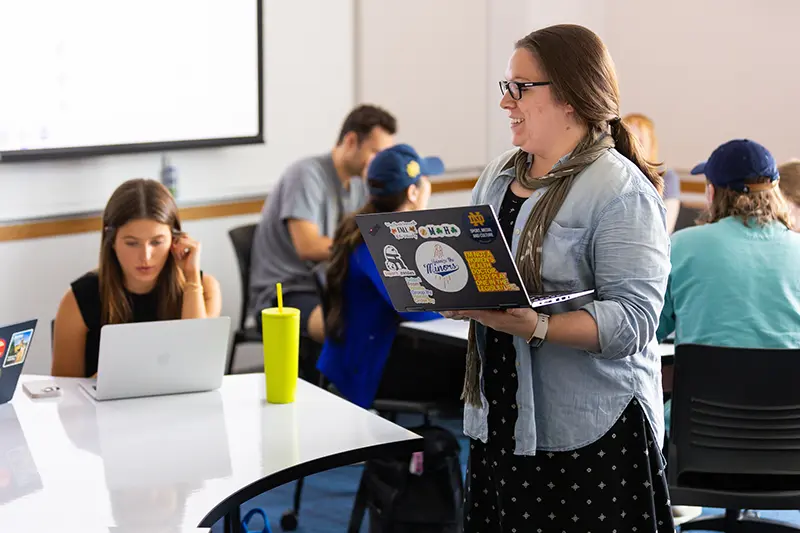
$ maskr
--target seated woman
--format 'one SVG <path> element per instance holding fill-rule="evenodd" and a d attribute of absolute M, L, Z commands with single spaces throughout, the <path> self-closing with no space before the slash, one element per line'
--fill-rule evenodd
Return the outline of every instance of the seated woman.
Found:
<path fill-rule="evenodd" d="M 655 164 L 659 163 L 658 141 L 653 121 L 645 115 L 635 113 L 625 116 L 623 120 L 628 128 L 636 137 L 642 147 L 644 155 L 648 162 Z M 670 234 L 674 231 L 680 210 L 680 179 L 677 173 L 669 168 L 663 168 L 661 172 L 664 183 L 663 198 L 666 209 L 667 223 L 667 229 Z"/>
<path fill-rule="evenodd" d="M 716 149 L 707 162 L 696 166 L 691 173 L 706 175 L 708 211 L 705 224 L 676 232 L 672 237 L 671 270 L 657 333 L 659 343 L 674 331 L 676 344 L 696 344 L 743 348 L 800 349 L 800 278 L 797 274 L 797 266 L 800 262 L 800 235 L 792 230 L 787 204 L 778 186 L 780 175 L 772 155 L 762 146 L 750 140 L 732 140 Z M 667 431 L 671 406 L 668 401 L 666 407 Z"/>
<path fill-rule="evenodd" d="M 781 177 L 779 184 L 781 190 L 789 205 L 789 209 L 793 222 L 796 231 L 800 231 L 800 160 L 795 159 L 787 162 L 777 167 Z"/>
<path fill-rule="evenodd" d="M 182 232 L 177 206 L 169 191 L 156 180 L 134 179 L 121 184 L 111 196 L 103 213 L 99 268 L 75 280 L 60 302 L 55 321 L 51 375 L 69 377 L 89 377 L 97 372 L 101 326 L 108 324 L 211 317 L 220 316 L 221 296 L 218 282 L 210 275 L 203 275 L 200 269 L 200 244 Z"/>
<path fill-rule="evenodd" d="M 393 307 L 380 275 L 356 224 L 354 214 L 342 221 L 334 236 L 331 259 L 327 272 L 325 331 L 326 339 L 318 361 L 318 368 L 348 400 L 365 408 L 371 407 L 379 389 L 385 366 L 392 350 L 399 322 L 403 320 L 424 321 L 443 318 L 439 314 L 426 312 L 398 314 Z M 367 176 L 370 198 L 366 206 L 358 214 L 424 210 L 430 197 L 431 185 L 426 176 L 443 173 L 443 165 L 438 158 L 420 158 L 413 148 L 407 145 L 398 145 L 378 153 L 369 165 Z"/>
<path fill-rule="evenodd" d="M 707 162 L 694 167 L 692 174 L 706 174 L 708 210 L 705 224 L 676 232 L 672 237 L 671 258 L 672 267 L 657 333 L 659 342 L 675 331 L 675 344 L 687 343 L 746 348 L 800 348 L 800 279 L 797 275 L 797 266 L 800 262 L 800 235 L 792 231 L 787 204 L 778 186 L 780 176 L 772 155 L 762 146 L 750 140 L 733 140 L 717 148 Z"/>

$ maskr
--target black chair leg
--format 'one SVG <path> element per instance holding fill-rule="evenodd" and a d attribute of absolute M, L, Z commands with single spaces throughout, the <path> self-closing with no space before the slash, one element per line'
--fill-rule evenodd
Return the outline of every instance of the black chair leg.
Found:
<path fill-rule="evenodd" d="M 300 505 L 302 497 L 302 493 L 304 482 L 304 477 L 300 477 L 297 481 L 295 489 L 293 504 L 293 508 L 282 515 L 280 523 L 282 531 L 294 531 L 297 529 L 299 522 Z"/>
<path fill-rule="evenodd" d="M 230 349 L 226 363 L 225 375 L 231 375 L 233 370 L 234 358 L 237 346 L 238 343 L 234 341 Z"/>
<path fill-rule="evenodd" d="M 696 518 L 679 526 L 680 531 L 714 531 L 728 533 L 784 533 L 800 531 L 800 527 L 789 523 L 762 518 L 748 514 L 736 509 L 727 509 L 725 515 L 719 515 Z"/>

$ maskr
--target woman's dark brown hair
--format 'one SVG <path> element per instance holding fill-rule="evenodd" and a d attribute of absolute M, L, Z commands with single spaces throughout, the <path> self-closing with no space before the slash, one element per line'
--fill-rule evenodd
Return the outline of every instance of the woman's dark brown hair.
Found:
<path fill-rule="evenodd" d="M 580 121 L 589 128 L 589 138 L 596 138 L 609 127 L 617 150 L 637 166 L 661 194 L 663 190 L 663 179 L 659 173 L 657 162 L 649 162 L 640 151 L 638 141 L 620 118 L 620 94 L 613 60 L 601 39 L 589 29 L 579 25 L 561 24 L 537 30 L 516 42 L 516 47 L 529 51 L 536 59 L 551 83 L 550 87 L 556 100 L 571 105 Z"/>
<path fill-rule="evenodd" d="M 338 342 L 342 342 L 344 334 L 343 311 L 344 285 L 348 270 L 350 254 L 363 242 L 363 238 L 357 226 L 355 217 L 359 214 L 369 214 L 391 212 L 397 211 L 408 199 L 408 188 L 400 192 L 383 196 L 372 196 L 367 204 L 358 212 L 345 218 L 338 227 L 333 239 L 331 258 L 326 274 L 327 285 L 325 292 L 324 317 L 326 337 Z"/>
<path fill-rule="evenodd" d="M 181 228 L 177 206 L 169 190 L 157 181 L 144 179 L 134 179 L 125 182 L 114 191 L 104 210 L 102 219 L 103 223 L 98 274 L 100 290 L 102 324 L 115 324 L 129 322 L 132 318 L 132 310 L 125 289 L 123 272 L 115 251 L 114 246 L 118 230 L 127 223 L 139 219 L 147 219 L 170 226 L 173 236 L 181 233 Z M 167 260 L 158 277 L 155 289 L 158 297 L 158 319 L 165 320 L 180 318 L 184 278 L 175 261 L 173 254 L 169 252 Z"/>

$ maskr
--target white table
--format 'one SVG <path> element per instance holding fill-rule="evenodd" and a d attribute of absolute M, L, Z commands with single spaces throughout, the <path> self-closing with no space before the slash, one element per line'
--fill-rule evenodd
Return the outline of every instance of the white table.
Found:
<path fill-rule="evenodd" d="M 240 504 L 259 494 L 300 477 L 380 456 L 422 450 L 421 437 L 308 383 L 299 381 L 296 403 L 284 405 L 266 404 L 263 374 L 225 376 L 221 390 L 211 392 L 102 402 L 94 402 L 72 379 L 56 378 L 63 391 L 61 398 L 31 400 L 19 385 L 12 402 L 0 406 L 0 531 L 65 531 L 76 525 L 80 531 L 137 531 L 181 533 L 212 525 L 224 516 L 228 527 L 237 525 Z M 24 375 L 20 382 L 50 378 Z"/>
<path fill-rule="evenodd" d="M 466 346 L 468 336 L 469 322 L 442 318 L 439 320 L 433 320 L 425 322 L 402 322 L 399 333 L 410 337 L 423 338 L 430 340 L 435 340 L 453 345 Z M 658 352 L 661 357 L 667 357 L 674 356 L 674 344 L 663 343 L 658 345 Z"/>

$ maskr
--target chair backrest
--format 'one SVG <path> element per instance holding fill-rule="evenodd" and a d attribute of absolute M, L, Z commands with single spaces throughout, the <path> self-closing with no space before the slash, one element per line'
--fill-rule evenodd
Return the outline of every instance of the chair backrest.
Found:
<path fill-rule="evenodd" d="M 229 237 L 233 245 L 237 260 L 239 271 L 242 291 L 240 320 L 239 329 L 243 329 L 246 318 L 249 290 L 250 268 L 252 244 L 256 228 L 256 224 L 251 224 L 232 228 L 229 232 Z"/>
<path fill-rule="evenodd" d="M 701 210 L 682 203 L 679 211 L 674 230 L 675 231 L 689 227 L 695 226 L 697 218 L 701 215 Z"/>
<path fill-rule="evenodd" d="M 682 475 L 706 474 L 800 476 L 800 350 L 780 350 L 727 348 L 685 344 L 676 346 L 668 468 L 670 485 L 680 485 Z"/>

